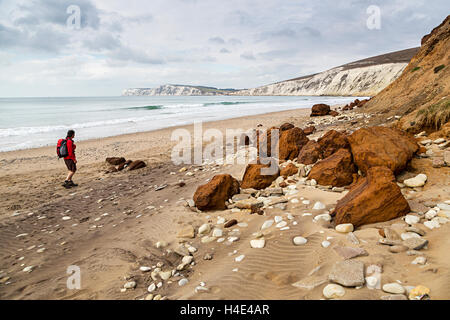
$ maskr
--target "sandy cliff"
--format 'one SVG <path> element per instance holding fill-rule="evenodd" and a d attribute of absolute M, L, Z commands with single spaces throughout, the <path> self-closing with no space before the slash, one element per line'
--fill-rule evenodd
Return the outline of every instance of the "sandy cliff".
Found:
<path fill-rule="evenodd" d="M 444 22 L 423 38 L 421 47 L 398 79 L 386 88 L 365 105 L 364 112 L 376 112 L 381 113 L 387 117 L 394 115 L 403 116 L 399 124 L 404 130 L 417 131 L 424 128 L 437 129 L 450 120 L 450 100 L 449 96 L 450 90 L 450 15 L 444 21 Z"/>

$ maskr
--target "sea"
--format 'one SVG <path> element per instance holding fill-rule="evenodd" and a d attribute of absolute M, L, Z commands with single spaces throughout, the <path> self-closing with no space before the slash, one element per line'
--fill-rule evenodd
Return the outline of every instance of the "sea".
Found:
<path fill-rule="evenodd" d="M 116 97 L 66 97 L 44 98 L 0 98 L 0 152 L 18 150 L 52 145 L 56 145 L 58 139 L 64 138 L 69 129 L 74 129 L 76 133 L 76 141 L 114 136 L 124 134 L 148 131 L 182 125 L 191 124 L 197 121 L 206 122 L 294 109 L 309 108 L 318 103 L 325 103 L 330 105 L 347 104 L 358 97 L 306 96 L 147 96 L 132 97 L 118 96 Z"/>

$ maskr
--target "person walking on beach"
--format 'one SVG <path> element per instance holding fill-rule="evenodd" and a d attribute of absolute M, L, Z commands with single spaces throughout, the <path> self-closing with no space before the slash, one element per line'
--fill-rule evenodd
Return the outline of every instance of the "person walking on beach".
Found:
<path fill-rule="evenodd" d="M 75 154 L 76 145 L 74 144 L 73 140 L 75 136 L 75 131 L 73 130 L 69 130 L 66 137 L 68 154 L 65 158 L 64 156 L 64 161 L 69 171 L 66 179 L 63 185 L 65 188 L 69 188 L 79 186 L 73 182 L 72 179 L 74 175 L 77 170 L 77 162 Z"/>

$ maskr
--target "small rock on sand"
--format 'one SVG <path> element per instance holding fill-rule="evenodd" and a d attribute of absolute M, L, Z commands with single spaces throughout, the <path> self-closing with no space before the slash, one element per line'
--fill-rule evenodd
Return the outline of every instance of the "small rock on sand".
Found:
<path fill-rule="evenodd" d="M 181 287 L 185 285 L 189 282 L 186 278 L 182 278 L 184 279 L 179 280 L 178 285 Z"/>
<path fill-rule="evenodd" d="M 177 237 L 180 238 L 193 238 L 195 237 L 195 233 L 194 229 L 190 224 L 179 231 Z"/>
<path fill-rule="evenodd" d="M 420 187 L 424 186 L 427 181 L 428 177 L 424 174 L 420 174 L 415 177 L 410 179 L 408 179 L 403 182 L 405 185 L 406 186 L 412 188 L 416 187 Z"/>
<path fill-rule="evenodd" d="M 424 238 L 410 238 L 404 241 L 403 240 L 403 245 L 407 247 L 412 250 L 419 250 L 423 248 L 428 244 L 428 240 L 422 239 Z"/>
<path fill-rule="evenodd" d="M 307 243 L 309 241 L 306 238 L 299 236 L 293 239 L 294 244 L 298 246 L 299 245 L 303 245 Z"/>
<path fill-rule="evenodd" d="M 324 204 L 318 201 L 318 202 L 315 203 L 313 207 L 313 210 L 323 210 L 327 207 Z"/>
<path fill-rule="evenodd" d="M 237 224 L 239 222 L 235 219 L 233 219 L 225 223 L 224 228 L 229 228 Z"/>
<path fill-rule="evenodd" d="M 401 285 L 397 283 L 389 283 L 383 285 L 382 290 L 385 292 L 395 294 L 404 294 L 405 292 L 405 288 Z"/>
<path fill-rule="evenodd" d="M 199 227 L 198 232 L 200 234 L 204 234 L 209 233 L 211 228 L 209 224 L 203 224 L 203 225 Z"/>
<path fill-rule="evenodd" d="M 408 250 L 408 247 L 401 245 L 393 245 L 395 246 L 390 246 L 388 250 L 393 253 L 399 253 L 404 252 Z"/>
<path fill-rule="evenodd" d="M 345 295 L 345 290 L 342 286 L 335 284 L 328 284 L 323 290 L 323 294 L 325 298 L 330 299 L 334 299 L 342 297 Z"/>
<path fill-rule="evenodd" d="M 420 222 L 420 217 L 413 215 L 409 215 L 405 216 L 405 222 L 410 225 L 416 224 Z"/>
<path fill-rule="evenodd" d="M 342 233 L 346 233 L 353 232 L 354 228 L 353 224 L 339 224 L 341 225 L 337 225 L 335 228 L 336 231 Z"/>
<path fill-rule="evenodd" d="M 415 259 L 415 260 L 411 262 L 411 264 L 416 265 L 425 265 L 425 264 L 427 260 L 425 257 L 421 256 L 420 256 Z"/>
<path fill-rule="evenodd" d="M 261 228 L 261 230 L 263 230 L 269 228 L 273 225 L 274 221 L 272 220 L 267 220 L 269 221 L 264 222 Z"/>
<path fill-rule="evenodd" d="M 338 246 L 333 249 L 342 257 L 346 260 L 354 258 L 360 256 L 364 256 L 368 255 L 367 251 L 361 248 L 343 247 Z"/>
<path fill-rule="evenodd" d="M 364 263 L 360 261 L 352 260 L 345 260 L 347 261 L 338 262 L 333 266 L 330 274 L 329 275 L 329 280 L 339 284 L 346 287 L 355 287 L 364 285 L 365 281 L 364 276 Z"/>
<path fill-rule="evenodd" d="M 254 248 L 264 248 L 265 244 L 265 240 L 263 239 L 257 239 L 255 240 L 251 240 L 250 243 L 251 247 Z"/>
<path fill-rule="evenodd" d="M 321 244 L 323 248 L 327 248 L 332 244 L 328 241 L 326 240 L 321 243 Z"/>
<path fill-rule="evenodd" d="M 124 288 L 127 289 L 134 289 L 136 286 L 137 285 L 135 281 L 132 281 L 125 283 Z"/>

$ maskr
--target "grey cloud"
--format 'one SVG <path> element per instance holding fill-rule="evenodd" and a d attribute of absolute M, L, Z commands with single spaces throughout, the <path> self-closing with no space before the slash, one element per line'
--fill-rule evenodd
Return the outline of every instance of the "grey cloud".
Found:
<path fill-rule="evenodd" d="M 223 54 L 230 53 L 231 53 L 231 51 L 225 48 L 222 48 L 220 51 L 220 53 L 225 53 Z"/>
<path fill-rule="evenodd" d="M 242 43 L 242 41 L 236 38 L 232 38 L 228 40 L 228 43 L 235 46 L 237 45 L 241 45 Z"/>
<path fill-rule="evenodd" d="M 122 46 L 121 42 L 119 38 L 114 36 L 110 33 L 106 32 L 103 32 L 99 34 L 94 34 L 93 36 L 88 39 L 83 40 L 83 45 L 87 48 L 94 51 L 108 50 L 112 50 L 120 48 Z"/>
<path fill-rule="evenodd" d="M 127 47 L 120 47 L 110 53 L 109 56 L 110 58 L 128 62 L 133 62 L 143 64 L 149 64 L 153 65 L 166 64 L 165 60 L 159 57 L 149 55 L 149 54 L 143 51 L 134 49 Z"/>
<path fill-rule="evenodd" d="M 254 53 L 248 52 L 246 52 L 242 54 L 241 53 L 240 57 L 247 60 L 254 60 L 256 59 L 253 54 Z"/>
<path fill-rule="evenodd" d="M 0 24 L 0 48 L 22 48 L 33 49 L 39 51 L 46 51 L 55 53 L 60 52 L 60 50 L 68 44 L 70 39 L 64 34 L 57 30 L 55 30 L 51 27 L 45 28 L 38 26 L 31 32 L 17 28 L 8 27 L 4 25 Z"/>
<path fill-rule="evenodd" d="M 208 40 L 208 41 L 212 43 L 219 44 L 225 44 L 225 40 L 223 38 L 219 37 L 213 37 Z"/>

